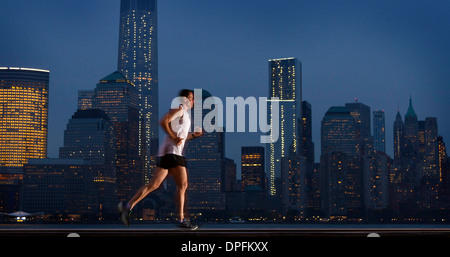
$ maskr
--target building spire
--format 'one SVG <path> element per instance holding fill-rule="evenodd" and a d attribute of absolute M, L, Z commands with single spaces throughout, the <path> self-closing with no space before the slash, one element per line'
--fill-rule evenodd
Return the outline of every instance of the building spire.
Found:
<path fill-rule="evenodd" d="M 405 116 L 406 119 L 408 117 L 413 118 L 417 118 L 417 116 L 412 105 L 412 99 L 410 95 L 409 106 L 407 112 Z"/>

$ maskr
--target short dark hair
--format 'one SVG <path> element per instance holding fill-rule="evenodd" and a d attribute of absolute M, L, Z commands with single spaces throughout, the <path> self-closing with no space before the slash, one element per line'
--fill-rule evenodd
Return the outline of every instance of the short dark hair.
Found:
<path fill-rule="evenodd" d="M 183 89 L 179 92 L 179 96 L 188 97 L 190 93 L 194 94 L 195 93 L 191 90 L 187 89 Z"/>

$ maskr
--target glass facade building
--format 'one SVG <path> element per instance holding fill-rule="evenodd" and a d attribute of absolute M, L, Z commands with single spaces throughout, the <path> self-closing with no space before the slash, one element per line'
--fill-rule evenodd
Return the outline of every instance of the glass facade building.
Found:
<path fill-rule="evenodd" d="M 45 158 L 47 154 L 48 113 L 49 81 L 49 71 L 47 70 L 26 68 L 0 67 L 0 167 L 21 167 L 31 158 Z"/>
<path fill-rule="evenodd" d="M 225 196 L 223 192 L 225 188 L 224 178 L 225 164 L 225 133 L 214 131 L 210 133 L 205 133 L 200 137 L 188 142 L 185 148 L 185 153 L 189 178 L 189 187 L 187 191 L 187 207 L 191 210 L 195 210 L 199 212 L 213 210 L 225 210 Z M 204 90 L 202 92 L 203 101 L 212 95 L 208 91 Z M 202 120 L 211 110 L 202 109 Z M 191 120 L 194 121 L 196 112 L 192 111 Z M 214 129 L 202 127 L 204 131 L 210 129 L 211 132 Z"/>
<path fill-rule="evenodd" d="M 60 158 L 67 159 L 80 159 L 91 160 L 93 164 L 107 164 L 111 166 L 114 164 L 114 133 L 108 117 L 104 111 L 96 109 L 91 109 L 87 110 L 78 110 L 72 117 L 67 125 L 67 128 L 64 132 L 64 146 L 60 148 Z"/>
<path fill-rule="evenodd" d="M 261 190 L 265 190 L 265 164 L 264 147 L 256 146 L 245 146 L 241 148 L 241 165 L 242 187 L 244 191 L 247 186 L 260 186 Z"/>
<path fill-rule="evenodd" d="M 301 127 L 300 123 L 302 97 L 301 68 L 301 64 L 298 59 L 293 57 L 291 58 L 273 59 L 269 60 L 269 98 L 278 97 L 279 105 L 279 137 L 277 141 L 268 145 L 267 153 L 269 188 L 269 193 L 272 197 L 277 194 L 277 189 L 275 183 L 276 178 L 281 178 L 281 166 L 282 158 L 288 157 L 290 151 L 296 153 L 301 151 L 300 147 L 301 141 L 300 135 Z M 270 125 L 278 123 L 272 121 L 271 107 L 269 113 Z"/>
<path fill-rule="evenodd" d="M 115 140 L 115 163 L 117 183 L 117 192 L 119 200 L 126 200 L 130 198 L 137 188 L 143 185 L 142 153 L 140 152 L 139 129 L 138 93 L 134 85 L 119 72 L 114 72 L 99 81 L 95 89 L 95 93 L 93 97 L 93 108 L 102 110 L 107 114 L 113 128 Z"/>
<path fill-rule="evenodd" d="M 95 91 L 93 90 L 79 90 L 78 93 L 78 108 L 79 110 L 83 110 L 92 109 L 92 102 Z"/>
<path fill-rule="evenodd" d="M 86 110 L 77 110 L 67 124 L 67 128 L 64 132 L 64 146 L 60 148 L 59 155 L 60 159 L 90 160 L 90 168 L 92 171 L 94 185 L 97 198 L 96 207 L 99 217 L 105 217 L 105 215 L 115 214 L 117 201 L 116 192 L 116 184 L 115 153 L 114 148 L 115 144 L 113 127 L 104 111 L 97 109 L 90 109 Z M 86 181 L 86 183 L 92 183 L 92 181 Z"/>
<path fill-rule="evenodd" d="M 139 114 L 140 120 L 143 124 L 140 128 L 139 133 L 145 155 L 146 160 L 144 161 L 145 179 L 148 183 L 150 173 L 156 166 L 156 158 L 159 142 L 158 95 L 158 47 L 157 42 L 158 38 L 157 27 L 157 0 L 121 0 L 120 17 L 119 43 L 118 66 L 118 70 L 137 87 L 139 103 Z"/>
<path fill-rule="evenodd" d="M 386 153 L 385 134 L 385 112 L 382 110 L 377 110 L 373 112 L 373 129 L 374 145 L 374 149 L 381 152 Z"/>
<path fill-rule="evenodd" d="M 361 195 L 360 190 L 362 177 L 360 173 L 359 154 L 358 126 L 349 109 L 342 106 L 333 106 L 327 111 L 321 123 L 321 178 L 322 186 L 321 195 L 323 212 L 328 216 L 347 216 L 351 210 L 357 209 L 361 207 Z"/>

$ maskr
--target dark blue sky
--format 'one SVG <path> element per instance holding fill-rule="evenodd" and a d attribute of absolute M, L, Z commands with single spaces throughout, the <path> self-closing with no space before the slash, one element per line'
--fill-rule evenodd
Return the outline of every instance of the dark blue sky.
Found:
<path fill-rule="evenodd" d="M 406 112 L 410 95 L 419 120 L 437 116 L 439 132 L 450 145 L 450 120 L 448 116 L 450 93 L 450 0 L 367 1 L 323 0 L 316 1 L 254 0 L 160 0 L 158 6 L 160 114 L 168 110 L 170 101 L 180 88 L 204 88 L 220 98 L 242 96 L 268 96 L 268 58 L 297 57 L 303 65 L 303 98 L 313 105 L 313 137 L 316 147 L 316 158 L 318 162 L 320 147 L 320 122 L 328 108 L 333 105 L 343 105 L 356 99 L 370 106 L 372 111 L 380 108 L 386 112 L 387 151 L 392 157 L 392 126 L 398 107 L 403 117 Z M 63 132 L 70 117 L 76 110 L 78 89 L 94 89 L 98 80 L 116 70 L 117 61 L 120 0 L 65 1 L 57 0 L 0 0 L 0 66 L 27 67 L 47 69 L 51 70 L 48 156 L 58 157 L 58 149 L 63 143 Z M 258 145 L 260 134 L 227 133 L 226 155 L 240 164 L 240 145 Z"/>

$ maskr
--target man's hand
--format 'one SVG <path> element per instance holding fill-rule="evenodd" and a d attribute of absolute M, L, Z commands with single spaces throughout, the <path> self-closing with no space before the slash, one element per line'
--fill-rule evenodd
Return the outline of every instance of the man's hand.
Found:
<path fill-rule="evenodd" d="M 183 140 L 183 138 L 177 137 L 173 138 L 172 137 L 172 141 L 178 146 L 181 145 L 181 144 Z"/>
<path fill-rule="evenodd" d="M 203 131 L 196 131 L 198 132 L 194 132 L 192 133 L 194 138 L 195 138 L 199 137 L 203 135 Z"/>

